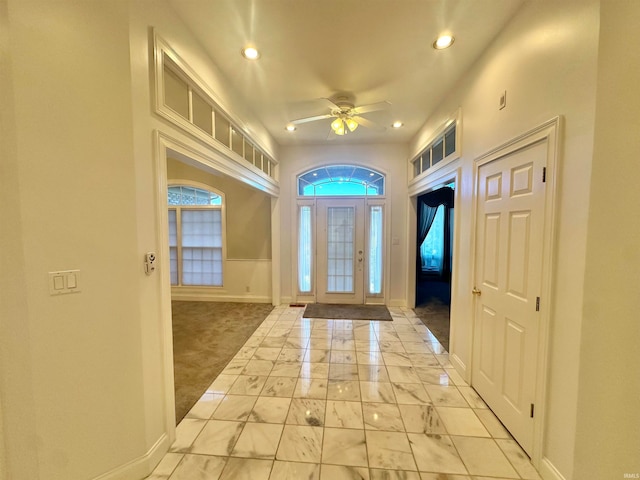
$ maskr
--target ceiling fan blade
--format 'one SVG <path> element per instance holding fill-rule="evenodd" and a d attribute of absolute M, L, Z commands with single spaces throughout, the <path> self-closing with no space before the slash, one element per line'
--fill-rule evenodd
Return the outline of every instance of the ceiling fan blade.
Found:
<path fill-rule="evenodd" d="M 352 116 L 354 117 L 350 117 L 358 123 L 358 124 L 371 129 L 379 131 L 384 131 L 387 129 L 386 128 L 361 116 Z"/>
<path fill-rule="evenodd" d="M 325 97 L 322 97 L 322 100 L 325 100 L 327 103 L 327 107 L 332 111 L 337 110 L 341 110 L 341 107 L 339 106 L 330 99 Z"/>
<path fill-rule="evenodd" d="M 330 114 L 326 114 L 308 117 L 297 119 L 290 122 L 292 124 L 299 124 L 304 123 L 311 122 L 328 118 L 330 118 L 334 115 Z"/>
<path fill-rule="evenodd" d="M 365 113 L 387 109 L 392 103 L 386 101 L 360 106 L 352 109 L 353 114 L 359 115 Z"/>

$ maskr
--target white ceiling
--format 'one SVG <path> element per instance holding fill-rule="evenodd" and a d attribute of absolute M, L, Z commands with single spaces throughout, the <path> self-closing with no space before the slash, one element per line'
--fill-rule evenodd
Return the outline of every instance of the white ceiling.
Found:
<path fill-rule="evenodd" d="M 388 128 L 381 132 L 361 127 L 345 137 L 334 138 L 333 143 L 407 142 L 412 138 L 447 92 L 472 65 L 522 4 L 524 0 L 170 0 L 173 7 L 199 40 L 217 66 L 248 103 L 258 118 L 280 144 L 324 143 L 328 138 L 330 119 L 300 125 L 293 134 L 284 130 L 287 122 L 303 117 L 328 113 L 327 102 L 321 100 L 343 92 L 351 93 L 357 105 L 387 101 L 391 103 L 387 111 L 368 113 L 365 117 Z M 437 51 L 431 48 L 435 38 L 444 31 L 455 35 L 455 44 L 447 50 Z M 261 59 L 251 62 L 241 56 L 240 49 L 247 44 L 254 44 L 261 51 Z M 404 122 L 404 128 L 394 130 L 389 126 L 395 119 Z"/>

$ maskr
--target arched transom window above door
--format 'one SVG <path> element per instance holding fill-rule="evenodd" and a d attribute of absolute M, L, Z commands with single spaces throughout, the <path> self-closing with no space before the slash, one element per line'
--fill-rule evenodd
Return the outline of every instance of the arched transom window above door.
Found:
<path fill-rule="evenodd" d="M 300 174 L 297 179 L 298 196 L 383 196 L 385 191 L 385 175 L 375 170 L 355 165 L 329 165 L 316 168 Z"/>

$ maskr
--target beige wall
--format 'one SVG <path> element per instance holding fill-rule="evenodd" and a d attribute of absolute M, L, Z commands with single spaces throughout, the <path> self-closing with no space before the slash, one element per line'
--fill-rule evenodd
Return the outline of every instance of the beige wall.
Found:
<path fill-rule="evenodd" d="M 638 293 L 640 282 L 640 220 L 640 191 L 638 187 L 640 150 L 640 97 L 638 90 L 640 47 L 640 3 L 636 1 L 602 2 L 601 11 L 594 154 L 593 158 L 587 235 L 586 272 L 584 281 L 583 322 L 580 334 L 580 365 L 574 479 L 610 479 L 624 478 L 624 474 L 640 474 L 640 361 L 640 297 Z"/>
<path fill-rule="evenodd" d="M 0 308 L 0 398 L 7 478 L 14 480 L 61 480 L 87 478 L 144 478 L 169 446 L 173 434 L 170 366 L 171 338 L 162 322 L 167 310 L 162 290 L 162 272 L 146 277 L 143 268 L 143 254 L 160 248 L 156 210 L 157 190 L 153 132 L 161 130 L 189 146 L 198 143 L 151 113 L 150 26 L 156 26 L 238 116 L 249 119 L 246 125 L 270 153 L 277 156 L 277 146 L 233 92 L 172 10 L 162 1 L 140 2 L 64 0 L 0 1 L 0 82 L 2 132 L 0 205 L 2 244 L 0 256 L 3 274 Z M 50 297 L 47 272 L 80 268 L 80 294 Z M 261 267 L 261 276 L 270 278 L 269 269 Z"/>
<path fill-rule="evenodd" d="M 140 318 L 139 294 L 143 284 L 154 281 L 144 275 L 137 243 L 136 178 L 133 154 L 129 51 L 129 12 L 126 2 L 13 2 L 9 3 L 10 64 L 13 88 L 9 95 L 14 108 L 14 128 L 9 130 L 12 147 L 8 159 L 11 202 L 1 204 L 12 228 L 8 252 L 16 256 L 6 270 L 16 282 L 3 292 L 2 339 L 5 354 L 18 354 L 3 363 L 3 411 L 6 427 L 8 476 L 11 480 L 93 478 L 147 452 Z M 81 293 L 50 297 L 47 272 L 79 268 Z M 6 292 L 13 297 L 4 302 Z"/>
<path fill-rule="evenodd" d="M 271 259 L 271 200 L 269 196 L 257 190 L 250 188 L 231 178 L 208 173 L 174 159 L 167 162 L 167 179 L 188 180 L 209 185 L 225 194 L 227 258 L 232 259 Z"/>
<path fill-rule="evenodd" d="M 0 276 L 0 390 L 2 409 L 2 440 L 0 444 L 2 463 L 0 478 L 5 479 L 13 478 L 20 479 L 36 478 L 38 470 L 37 450 L 32 443 L 35 419 L 31 414 L 34 409 L 34 391 L 31 370 L 31 354 L 27 299 L 27 283 L 24 252 L 22 245 L 22 218 L 20 206 L 20 178 L 15 119 L 15 106 L 10 49 L 8 6 L 6 0 L 1 0 L 0 6 L 0 202 L 0 271 L 13 273 Z"/>
<path fill-rule="evenodd" d="M 461 268 L 453 274 L 458 296 L 453 298 L 452 325 L 456 332 L 451 349 L 469 371 L 471 357 L 473 306 L 470 292 L 473 287 L 473 161 L 482 154 L 558 115 L 563 117 L 556 203 L 556 233 L 552 299 L 541 299 L 552 303 L 549 352 L 547 421 L 542 455 L 547 466 L 554 468 L 567 479 L 573 478 L 575 434 L 578 392 L 580 336 L 583 320 L 583 278 L 584 274 L 595 104 L 599 14 L 598 1 L 575 2 L 531 2 L 523 6 L 478 62 L 443 102 L 411 143 L 410 152 L 418 152 L 444 119 L 460 106 L 462 110 L 462 173 L 458 188 L 462 200 L 456 207 L 460 227 L 457 232 L 462 248 L 456 262 Z M 503 110 L 498 110 L 498 99 L 503 90 L 507 90 L 507 107 Z"/>

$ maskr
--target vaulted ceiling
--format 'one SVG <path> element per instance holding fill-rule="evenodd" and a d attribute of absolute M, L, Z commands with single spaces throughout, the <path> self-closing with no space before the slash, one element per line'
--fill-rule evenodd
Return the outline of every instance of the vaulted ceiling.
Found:
<path fill-rule="evenodd" d="M 382 126 L 384 130 L 369 129 L 362 126 L 349 135 L 333 138 L 333 143 L 407 142 L 412 138 L 441 100 L 489 45 L 522 4 L 524 0 L 170 0 L 177 13 L 192 31 L 217 66 L 277 141 L 281 145 L 327 142 L 331 119 L 300 124 L 294 132 L 285 131 L 285 126 L 294 119 L 329 113 L 327 98 L 346 93 L 359 105 L 388 101 L 389 107 L 363 116 Z M 432 47 L 434 41 L 442 32 L 455 36 L 453 47 L 438 51 Z M 256 46 L 262 54 L 258 60 L 250 61 L 241 56 L 241 49 L 248 44 Z M 390 128 L 393 121 L 403 122 L 403 128 Z"/>

